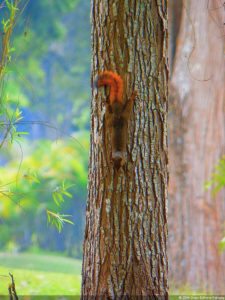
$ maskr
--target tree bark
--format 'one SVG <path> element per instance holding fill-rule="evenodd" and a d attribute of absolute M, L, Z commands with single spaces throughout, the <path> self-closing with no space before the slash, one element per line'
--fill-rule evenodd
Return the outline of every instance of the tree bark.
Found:
<path fill-rule="evenodd" d="M 166 251 L 167 237 L 167 219 L 166 210 L 168 174 L 167 173 L 167 82 L 168 78 L 167 57 L 167 12 L 166 1 L 153 1 L 117 0 L 113 1 L 93 0 L 91 9 L 92 23 L 92 48 L 93 52 L 92 71 L 92 81 L 101 70 L 112 70 L 121 75 L 124 81 L 124 98 L 129 98 L 135 89 L 138 93 L 134 106 L 134 111 L 129 121 L 127 153 L 127 162 L 119 170 L 115 169 L 111 160 L 111 141 L 105 120 L 106 100 L 107 96 L 103 89 L 98 91 L 93 90 L 91 117 L 91 144 L 90 153 L 88 199 L 87 206 L 82 277 L 82 295 L 84 299 L 93 296 L 117 297 L 132 296 L 167 296 L 167 255 Z"/>
<path fill-rule="evenodd" d="M 205 190 L 204 185 L 209 180 L 215 165 L 224 153 L 225 145 L 225 120 L 224 116 L 225 100 L 224 84 L 225 80 L 224 53 L 224 37 L 221 33 L 222 17 L 224 11 L 221 5 L 221 1 L 189 0 L 184 2 L 182 14 L 182 18 L 177 45 L 174 68 L 171 82 L 170 97 L 171 110 L 170 117 L 170 146 L 169 155 L 170 159 L 169 218 L 169 244 L 170 276 L 171 286 L 188 286 L 196 290 L 210 291 L 216 293 L 224 293 L 225 263 L 224 255 L 219 254 L 218 244 L 222 236 L 222 229 L 225 211 L 224 204 L 225 194 L 223 190 L 214 198 L 210 192 Z"/>

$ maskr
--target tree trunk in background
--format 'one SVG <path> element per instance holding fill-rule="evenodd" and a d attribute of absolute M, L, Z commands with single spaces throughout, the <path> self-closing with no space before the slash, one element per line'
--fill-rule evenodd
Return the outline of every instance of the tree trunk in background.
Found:
<path fill-rule="evenodd" d="M 169 241 L 170 279 L 171 285 L 181 286 L 185 284 L 194 289 L 201 289 L 218 293 L 225 292 L 224 280 L 225 276 L 225 257 L 219 253 L 218 244 L 222 236 L 222 229 L 225 211 L 224 204 L 225 194 L 223 189 L 215 198 L 204 188 L 204 184 L 210 177 L 215 165 L 224 153 L 225 145 L 225 95 L 224 88 L 225 78 L 224 55 L 224 36 L 220 30 L 225 19 L 221 1 L 191 0 L 184 1 L 181 25 L 177 42 L 175 60 L 171 82 L 170 103 L 171 110 L 170 119 L 170 171 L 169 208 Z M 211 9 L 215 7 L 220 7 L 220 9 Z"/>
<path fill-rule="evenodd" d="M 130 96 L 135 89 L 138 93 L 129 125 L 129 140 L 127 149 L 128 163 L 116 173 L 111 162 L 111 141 L 105 123 L 105 103 L 106 95 L 103 89 L 93 92 L 91 119 L 91 143 L 89 173 L 89 191 L 86 216 L 86 227 L 84 245 L 82 292 L 83 298 L 99 295 L 107 297 L 139 295 L 167 295 L 167 256 L 166 252 L 167 236 L 167 220 L 166 211 L 167 189 L 167 74 L 167 9 L 165 1 L 133 0 L 128 1 L 120 0 L 111 1 L 95 0 L 92 4 L 92 48 L 93 52 L 92 75 L 93 80 L 98 72 L 104 70 L 112 70 L 118 72 L 123 78 L 126 98 Z"/>

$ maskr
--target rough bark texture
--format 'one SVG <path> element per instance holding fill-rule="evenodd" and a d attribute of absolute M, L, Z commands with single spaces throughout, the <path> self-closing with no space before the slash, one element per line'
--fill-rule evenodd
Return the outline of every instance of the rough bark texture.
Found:
<path fill-rule="evenodd" d="M 166 209 L 167 187 L 167 85 L 167 13 L 166 1 L 106 0 L 92 0 L 92 43 L 93 51 L 92 74 L 93 78 L 102 70 L 114 70 L 124 78 L 125 98 L 130 97 L 135 88 L 138 93 L 129 125 L 127 156 L 127 162 L 123 167 L 116 171 L 111 161 L 111 143 L 109 133 L 105 125 L 106 94 L 103 88 L 93 92 L 91 119 L 91 143 L 89 173 L 89 191 L 86 216 L 86 227 L 84 245 L 82 292 L 83 297 L 100 296 L 116 297 L 115 296 L 167 295 L 167 256 L 166 252 L 167 234 L 167 222 Z"/>
<path fill-rule="evenodd" d="M 221 33 L 220 29 L 223 24 L 224 12 L 220 1 L 191 0 L 184 2 L 180 32 L 178 40 L 171 86 L 170 99 L 171 114 L 170 123 L 170 178 L 169 201 L 169 253 L 171 285 L 182 286 L 186 285 L 194 289 L 199 289 L 216 293 L 224 293 L 225 263 L 224 255 L 219 254 L 218 244 L 223 234 L 222 229 L 225 211 L 224 204 L 225 194 L 223 190 L 215 197 L 209 192 L 204 189 L 205 182 L 209 180 L 215 165 L 224 153 L 225 145 L 225 93 L 224 86 L 225 78 L 224 55 L 224 37 Z M 220 9 L 212 9 L 220 6 Z"/>

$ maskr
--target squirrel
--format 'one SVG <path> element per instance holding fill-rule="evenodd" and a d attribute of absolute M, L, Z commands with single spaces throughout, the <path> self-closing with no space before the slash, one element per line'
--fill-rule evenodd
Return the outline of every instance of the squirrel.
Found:
<path fill-rule="evenodd" d="M 128 132 L 128 123 L 131 113 L 137 92 L 133 92 L 130 98 L 125 99 L 124 94 L 123 84 L 123 80 L 120 75 L 114 72 L 110 71 L 104 71 L 98 75 L 94 85 L 98 88 L 103 86 L 107 86 L 110 88 L 109 92 L 109 96 L 106 102 L 107 106 L 105 118 L 106 118 L 106 123 L 111 135 L 112 153 L 112 161 L 114 162 L 114 166 L 118 169 L 125 164 L 127 155 L 126 151 Z"/>

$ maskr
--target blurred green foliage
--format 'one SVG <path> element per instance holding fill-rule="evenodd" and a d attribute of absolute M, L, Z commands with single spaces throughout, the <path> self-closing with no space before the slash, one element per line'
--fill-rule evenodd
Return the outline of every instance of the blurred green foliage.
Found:
<path fill-rule="evenodd" d="M 88 151 L 89 143 L 89 108 L 90 88 L 89 80 L 90 66 L 90 32 L 89 15 L 90 5 L 89 1 L 69 0 L 62 1 L 54 0 L 21 0 L 16 20 L 13 29 L 13 39 L 9 49 L 12 56 L 7 55 L 4 83 L 1 79 L 1 100 L 4 99 L 7 109 L 1 109 L 1 136 L 5 139 L 1 149 L 0 164 L 0 233 L 1 237 L 0 248 L 9 251 L 37 250 L 60 251 L 68 255 L 81 257 L 86 193 Z M 3 5 L 0 9 L 0 20 L 9 18 L 10 14 L 6 10 L 7 6 Z M 4 138 L 4 132 L 9 129 L 8 139 Z M 26 140 L 21 141 L 21 137 L 29 133 Z M 76 134 L 77 140 L 68 136 Z M 48 226 L 48 222 L 57 227 Z"/>
<path fill-rule="evenodd" d="M 15 25 L 18 12 L 18 0 L 11 1 L 5 0 L 0 7 L 0 17 L 1 23 L 0 28 L 1 32 L 0 47 L 0 106 L 0 149 L 2 148 L 5 142 L 9 137 L 11 141 L 15 139 L 20 135 L 26 134 L 23 132 L 17 132 L 17 127 L 16 129 L 15 123 L 21 120 L 21 112 L 17 106 L 12 109 L 13 99 L 14 98 L 10 98 L 6 91 L 7 83 L 7 75 L 10 73 L 8 68 L 11 62 L 12 56 L 11 56 L 14 50 L 11 42 L 13 32 Z M 5 14 L 2 14 L 3 10 Z"/>
<path fill-rule="evenodd" d="M 69 0 L 62 1 L 44 0 L 37 1 L 22 1 L 20 4 L 23 13 L 18 20 L 15 30 L 14 39 L 13 43 L 16 50 L 13 61 L 10 65 L 9 85 L 7 87 L 8 94 L 13 97 L 16 95 L 18 102 L 23 106 L 29 106 L 26 110 L 30 118 L 36 115 L 40 119 L 60 127 L 67 134 L 73 130 L 88 129 L 89 125 L 90 71 L 90 46 L 89 1 Z M 43 130 L 40 136 L 51 138 L 51 131 Z"/>
<path fill-rule="evenodd" d="M 223 188 L 225 188 L 225 154 L 219 161 L 217 165 L 216 164 L 215 169 L 211 176 L 211 180 L 207 181 L 205 185 L 206 189 L 211 189 L 214 196 Z"/>
<path fill-rule="evenodd" d="M 217 165 L 215 167 L 214 171 L 211 176 L 211 179 L 205 183 L 205 188 L 207 189 L 211 189 L 213 196 L 215 196 L 220 190 L 225 188 L 225 154 L 219 161 Z M 219 248 L 222 252 L 223 251 L 225 250 L 225 236 L 219 243 Z"/>
<path fill-rule="evenodd" d="M 28 146 L 28 143 L 23 143 L 22 164 L 18 156 L 18 152 L 14 146 L 9 153 L 10 159 L 7 164 L 0 168 L 1 179 L 0 180 L 0 192 L 1 196 L 0 209 L 0 214 L 2 222 L 0 229 L 1 240 L 0 241 L 0 248 L 7 250 L 27 250 L 34 246 L 49 250 L 56 250 L 63 251 L 70 255 L 81 256 L 82 226 L 82 216 L 86 195 L 88 152 L 87 133 L 83 132 L 79 139 L 82 146 L 74 139 L 52 141 L 46 140 L 40 140 Z M 68 225 L 64 227 L 61 238 L 58 238 L 59 234 L 55 228 L 51 228 L 47 226 L 47 221 L 46 210 L 50 210 L 57 214 L 59 209 L 58 204 L 53 201 L 55 196 L 55 201 L 61 201 L 60 210 L 69 214 L 74 225 Z M 63 188 L 63 197 L 56 196 L 56 192 Z M 72 235 L 74 230 L 77 236 Z"/>
<path fill-rule="evenodd" d="M 223 237 L 221 241 L 219 243 L 219 247 L 220 251 L 225 251 L 225 237 Z"/>
<path fill-rule="evenodd" d="M 49 38 L 53 40 L 57 39 L 62 38 L 62 36 L 66 34 L 66 29 L 63 25 L 62 20 L 62 16 L 74 10 L 76 6 L 80 0 L 66 0 L 62 1 L 54 0 L 41 0 L 37 1 L 28 1 L 27 5 L 23 1 L 22 5 L 28 6 L 26 8 L 25 14 L 29 16 L 29 24 L 31 28 L 33 28 L 36 33 L 38 33 L 41 39 L 49 39 Z"/>

